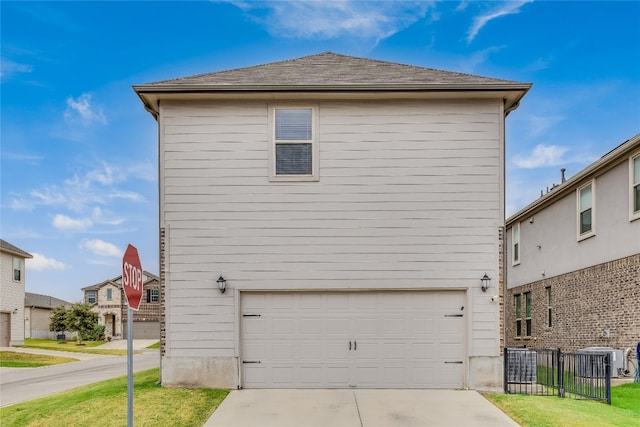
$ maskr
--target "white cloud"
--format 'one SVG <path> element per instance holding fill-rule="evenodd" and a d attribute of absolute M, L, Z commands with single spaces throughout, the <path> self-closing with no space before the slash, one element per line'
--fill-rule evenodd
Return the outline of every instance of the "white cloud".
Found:
<path fill-rule="evenodd" d="M 529 155 L 516 155 L 513 159 L 515 165 L 519 167 L 528 169 L 560 165 L 566 163 L 566 161 L 563 157 L 569 148 L 555 145 L 548 145 L 538 144 Z"/>
<path fill-rule="evenodd" d="M 283 37 L 309 39 L 331 39 L 343 36 L 372 39 L 378 42 L 408 27 L 426 16 L 427 12 L 436 2 L 428 1 L 396 2 L 392 1 L 376 2 L 342 0 L 344 1 L 268 1 L 260 2 L 236 1 L 231 3 L 249 13 L 253 13 L 254 19 L 265 26 L 270 33 Z M 267 17 L 258 17 L 257 12 L 267 9 Z"/>
<path fill-rule="evenodd" d="M 67 122 L 71 124 L 81 124 L 85 126 L 89 126 L 95 124 L 106 124 L 107 122 L 106 117 L 100 108 L 96 107 L 91 104 L 92 98 L 92 93 L 84 93 L 76 99 L 70 97 L 66 99 L 67 108 L 64 114 L 64 117 Z"/>
<path fill-rule="evenodd" d="M 104 162 L 101 166 L 81 174 L 75 174 L 71 178 L 65 179 L 61 185 L 51 184 L 14 197 L 10 202 L 11 208 L 15 210 L 31 210 L 38 206 L 52 206 L 63 207 L 75 212 L 84 212 L 92 205 L 105 205 L 111 203 L 113 198 L 135 201 L 143 200 L 142 196 L 135 192 L 118 189 L 116 184 L 126 180 L 127 175 L 118 168 Z"/>
<path fill-rule="evenodd" d="M 108 197 L 112 199 L 123 199 L 133 201 L 138 201 L 142 199 L 141 195 L 135 192 L 116 191 L 109 194 Z"/>
<path fill-rule="evenodd" d="M 34 252 L 32 252 L 33 258 L 29 259 L 26 259 L 27 267 L 30 270 L 37 270 L 37 271 L 54 269 L 52 270 L 63 270 L 67 268 L 65 264 L 52 258 L 49 258 L 44 255 Z"/>
<path fill-rule="evenodd" d="M 58 214 L 54 216 L 53 225 L 58 229 L 76 231 L 82 231 L 92 226 L 93 222 L 89 218 L 79 219 L 74 219 L 62 214 Z"/>
<path fill-rule="evenodd" d="M 109 243 L 99 239 L 95 239 L 82 242 L 82 247 L 88 250 L 95 254 L 100 256 L 113 257 L 121 257 L 125 253 L 118 248 L 118 247 L 111 243 Z"/>
<path fill-rule="evenodd" d="M 31 73 L 33 69 L 32 65 L 18 63 L 1 57 L 0 62 L 0 78 L 5 79 L 19 73 Z"/>
<path fill-rule="evenodd" d="M 533 2 L 533 0 L 521 0 L 517 1 L 509 1 L 489 3 L 498 7 L 482 15 L 477 16 L 467 34 L 467 43 L 471 43 L 477 35 L 480 30 L 489 22 L 494 19 L 507 15 L 519 13 L 521 7 L 528 3 Z"/>

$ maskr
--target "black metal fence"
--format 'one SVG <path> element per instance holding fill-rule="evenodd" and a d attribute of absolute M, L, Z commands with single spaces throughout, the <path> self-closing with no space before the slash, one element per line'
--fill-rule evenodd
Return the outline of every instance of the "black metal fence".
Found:
<path fill-rule="evenodd" d="M 611 370 L 609 353 L 591 352 L 565 353 L 558 349 L 505 348 L 504 355 L 504 391 L 508 394 L 550 395 L 580 399 L 603 400 L 611 405 Z"/>

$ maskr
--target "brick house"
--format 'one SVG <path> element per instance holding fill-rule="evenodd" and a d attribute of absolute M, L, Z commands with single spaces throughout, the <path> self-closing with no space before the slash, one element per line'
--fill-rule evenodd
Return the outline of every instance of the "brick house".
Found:
<path fill-rule="evenodd" d="M 621 350 L 635 346 L 640 340 L 640 171 L 640 134 L 638 134 L 506 220 L 506 249 L 505 338 L 508 346 L 524 346 L 542 348 L 558 348 L 568 352 L 588 347 L 611 347 Z"/>
<path fill-rule="evenodd" d="M 115 339 L 127 338 L 126 324 L 127 320 L 127 306 L 121 280 L 123 276 L 120 276 L 83 288 L 84 302 L 93 305 L 92 310 L 99 314 L 99 324 L 105 325 L 105 336 Z M 143 296 L 139 310 L 134 312 L 133 323 L 133 337 L 140 339 L 160 339 L 159 317 L 160 311 L 159 292 L 159 277 L 143 270 Z"/>
<path fill-rule="evenodd" d="M 161 304 L 161 375 L 163 384 L 236 388 L 502 388 L 501 334 L 499 292 L 501 238 L 504 222 L 504 128 L 507 115 L 518 107 L 530 84 L 335 54 L 328 52 L 284 61 L 134 86 L 143 104 L 158 122 Z M 480 286 L 485 274 L 493 280 L 488 291 Z"/>

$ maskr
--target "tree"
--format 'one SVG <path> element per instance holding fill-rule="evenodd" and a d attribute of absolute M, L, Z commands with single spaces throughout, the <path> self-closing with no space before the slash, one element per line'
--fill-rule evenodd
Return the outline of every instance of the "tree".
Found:
<path fill-rule="evenodd" d="M 59 305 L 52 310 L 52 314 L 50 320 L 49 330 L 55 332 L 64 333 L 65 330 L 67 330 L 67 311 L 68 311 L 64 305 Z"/>
<path fill-rule="evenodd" d="M 80 343 L 84 339 L 91 336 L 93 330 L 98 323 L 98 314 L 90 310 L 93 305 L 84 303 L 76 303 L 67 311 L 66 318 L 66 322 L 67 330 L 78 332 L 78 340 Z"/>

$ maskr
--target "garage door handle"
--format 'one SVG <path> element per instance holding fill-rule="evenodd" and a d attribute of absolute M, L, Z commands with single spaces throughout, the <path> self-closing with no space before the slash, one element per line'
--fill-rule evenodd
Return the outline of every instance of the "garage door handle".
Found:
<path fill-rule="evenodd" d="M 357 341 L 354 340 L 354 351 L 357 350 Z"/>
<path fill-rule="evenodd" d="M 351 350 L 352 345 L 350 340 L 349 342 L 349 350 Z"/>
<path fill-rule="evenodd" d="M 463 364 L 463 361 L 446 361 L 443 363 L 448 364 Z"/>

